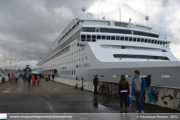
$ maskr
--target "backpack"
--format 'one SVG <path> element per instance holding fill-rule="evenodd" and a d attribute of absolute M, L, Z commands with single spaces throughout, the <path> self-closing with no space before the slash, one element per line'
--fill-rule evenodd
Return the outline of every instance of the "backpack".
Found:
<path fill-rule="evenodd" d="M 40 84 L 40 79 L 38 79 L 37 80 Z"/>

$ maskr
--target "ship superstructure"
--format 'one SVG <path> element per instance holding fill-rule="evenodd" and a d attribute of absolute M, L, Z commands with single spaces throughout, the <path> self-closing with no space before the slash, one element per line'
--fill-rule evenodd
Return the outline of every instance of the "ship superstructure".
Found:
<path fill-rule="evenodd" d="M 38 64 L 40 69 L 43 71 L 52 70 L 57 70 L 58 76 L 65 78 L 82 78 L 82 77 L 86 80 L 92 80 L 95 75 L 98 74 L 101 81 L 120 81 L 120 74 L 125 74 L 128 81 L 131 82 L 134 76 L 134 70 L 140 70 L 142 76 L 152 75 L 152 84 L 157 85 L 179 87 L 177 83 L 180 76 L 180 63 L 174 56 L 169 49 L 170 41 L 166 39 L 159 38 L 159 33 L 153 32 L 151 27 L 146 26 L 129 22 L 116 21 L 112 20 L 94 19 L 84 19 L 74 18 L 70 23 L 62 32 L 53 43 L 51 50 L 47 54 L 47 55 L 40 60 Z"/>

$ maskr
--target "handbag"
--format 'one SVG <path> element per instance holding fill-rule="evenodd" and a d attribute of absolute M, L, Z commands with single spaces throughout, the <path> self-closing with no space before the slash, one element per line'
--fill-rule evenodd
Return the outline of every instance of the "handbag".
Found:
<path fill-rule="evenodd" d="M 128 107 L 131 107 L 132 98 L 129 94 L 127 97 L 127 103 Z"/>

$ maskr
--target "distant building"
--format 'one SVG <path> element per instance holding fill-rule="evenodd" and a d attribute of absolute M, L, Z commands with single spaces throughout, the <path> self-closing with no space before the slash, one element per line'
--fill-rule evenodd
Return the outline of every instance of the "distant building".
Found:
<path fill-rule="evenodd" d="M 28 66 L 27 64 L 25 69 L 23 69 L 23 71 L 25 74 L 30 73 L 31 73 L 31 68 L 30 70 L 29 64 Z"/>

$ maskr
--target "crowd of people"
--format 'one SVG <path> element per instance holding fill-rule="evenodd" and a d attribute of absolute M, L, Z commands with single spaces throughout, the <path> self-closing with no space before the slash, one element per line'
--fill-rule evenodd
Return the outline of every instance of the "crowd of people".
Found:
<path fill-rule="evenodd" d="M 14 83 L 15 82 L 17 84 L 19 78 L 22 77 L 24 83 L 28 83 L 29 87 L 30 85 L 35 86 L 37 85 L 38 87 L 40 83 L 42 78 L 44 78 L 44 77 L 41 73 L 39 74 L 34 73 L 20 74 L 20 75 L 17 73 L 14 74 L 13 72 L 10 76 L 10 73 L 8 73 L 9 81 L 10 81 Z M 47 82 L 51 80 L 50 77 L 51 79 L 51 74 L 47 74 L 45 75 L 46 81 Z M 54 83 L 54 79 L 55 75 L 53 73 L 52 75 L 52 80 Z"/>
<path fill-rule="evenodd" d="M 135 96 L 136 102 L 136 109 L 137 107 L 136 113 L 140 113 L 138 112 L 144 113 L 143 99 L 145 99 L 145 91 L 147 86 L 151 85 L 151 75 L 149 75 L 146 77 L 145 78 L 140 75 L 140 71 L 139 70 L 135 70 L 134 72 L 134 76 L 135 76 L 132 81 L 132 89 L 131 96 Z M 120 96 L 120 112 L 123 113 L 123 102 L 125 105 L 125 113 L 127 113 L 128 100 L 127 99 L 130 94 L 129 82 L 126 79 L 124 74 L 122 74 L 118 85 L 118 96 Z M 97 93 L 98 79 L 98 75 L 96 75 L 93 81 L 94 87 L 94 93 L 95 95 L 99 93 Z"/>

